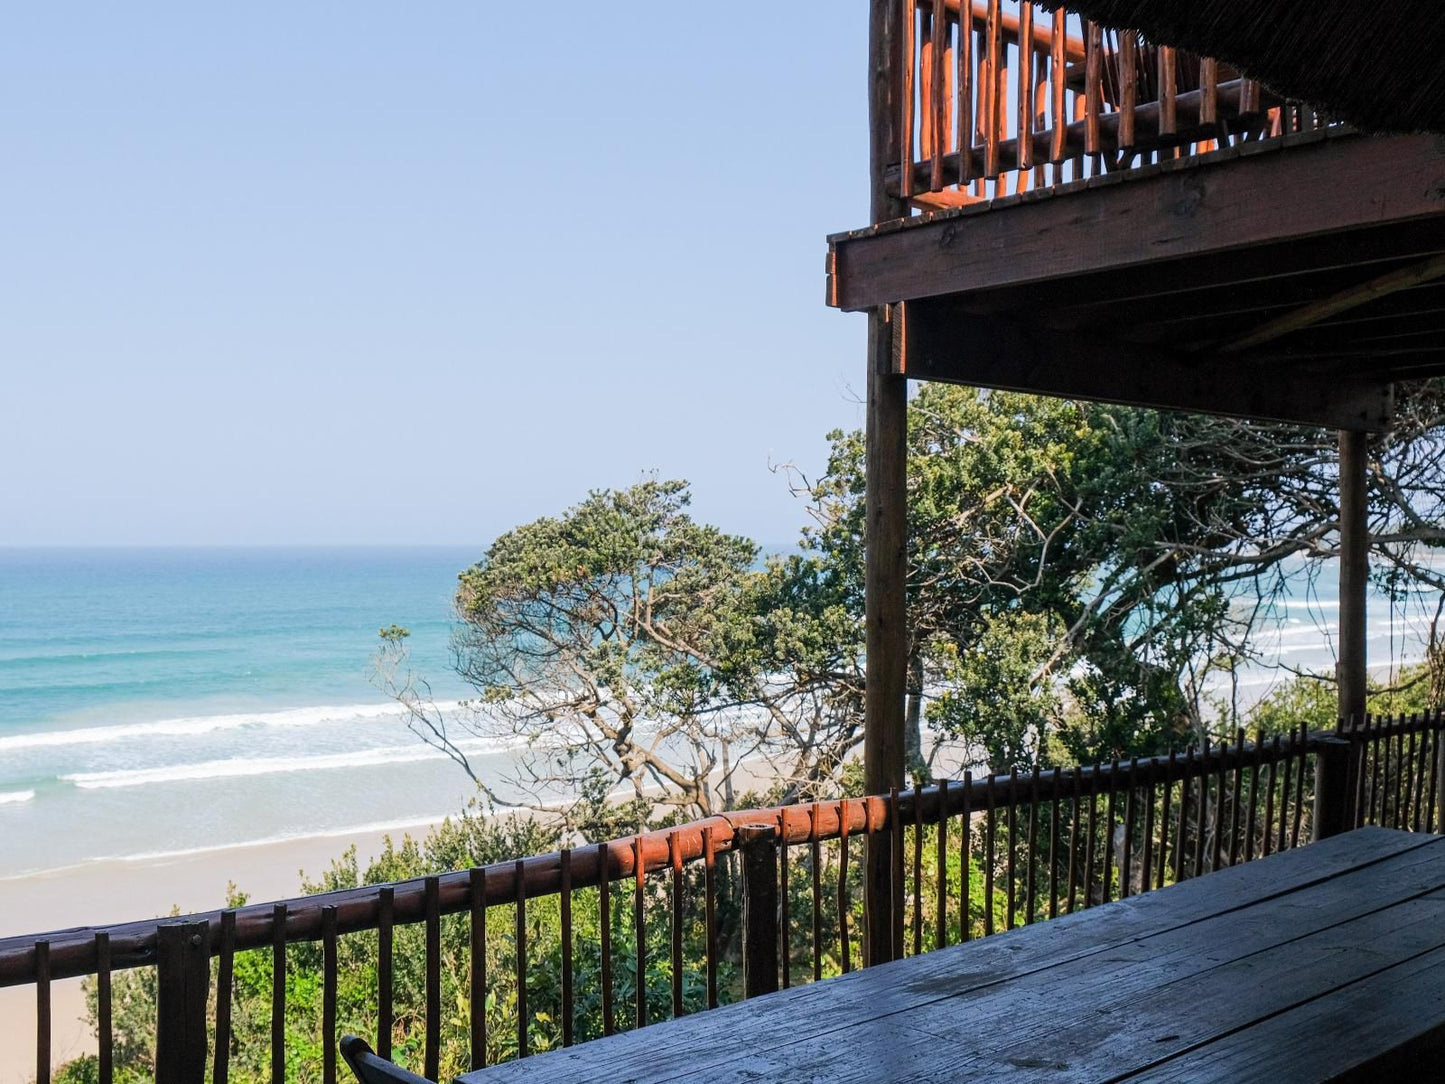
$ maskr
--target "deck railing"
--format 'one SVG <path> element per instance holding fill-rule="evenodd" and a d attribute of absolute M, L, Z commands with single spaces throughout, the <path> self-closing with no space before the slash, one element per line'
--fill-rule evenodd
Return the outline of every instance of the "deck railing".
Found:
<path fill-rule="evenodd" d="M 270 989 L 270 1079 L 337 1079 L 337 1028 L 372 1031 L 378 1048 L 429 1076 L 648 1023 L 853 969 L 864 957 L 860 859 L 879 833 L 888 833 L 894 865 L 892 955 L 912 955 L 1151 890 L 1306 843 L 1327 819 L 1337 828 L 1373 823 L 1419 831 L 1440 830 L 1444 715 L 1436 713 L 1311 733 L 1245 738 L 1150 758 L 1016 775 L 972 776 L 901 793 L 730 813 L 679 827 L 469 870 L 196 915 L 0 940 L 0 986 L 34 985 L 37 999 L 37 1081 L 50 1080 L 51 983 L 66 977 L 91 976 L 98 1035 L 97 1080 L 110 1082 L 116 1071 L 112 983 L 124 969 L 153 969 L 158 997 L 153 1076 L 162 1082 L 228 1080 L 239 1037 L 232 1016 L 238 960 L 250 951 L 268 958 Z M 315 968 L 322 992 L 314 1027 L 317 1064 L 300 1065 L 287 1046 L 288 967 Z M 375 988 L 361 1020 L 338 1018 L 339 957 L 349 941 L 374 966 Z M 419 1004 L 397 1004 L 397 976 L 419 971 Z M 487 996 L 501 968 L 515 997 L 502 1007 Z M 557 958 L 535 958 L 543 932 L 559 943 Z M 442 970 L 459 966 L 460 974 L 444 1003 Z M 537 976 L 547 969 L 560 980 L 536 990 Z M 1343 810 L 1316 807 L 1343 795 Z M 542 904 L 553 931 L 540 927 Z"/>
<path fill-rule="evenodd" d="M 1206 152 L 1239 142 L 1323 127 L 1329 122 L 1306 105 L 1279 99 L 1226 64 L 1146 42 L 1137 32 L 1107 30 L 1058 6 L 1050 10 L 1023 0 L 896 0 L 900 7 L 896 94 L 902 110 L 895 125 L 899 143 L 889 178 L 894 194 L 922 209 L 947 208 L 1150 163 L 1159 159 Z"/>

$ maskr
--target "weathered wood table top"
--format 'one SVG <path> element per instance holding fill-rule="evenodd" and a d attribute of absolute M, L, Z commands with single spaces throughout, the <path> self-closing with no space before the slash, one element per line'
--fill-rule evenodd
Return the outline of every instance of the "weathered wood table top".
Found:
<path fill-rule="evenodd" d="M 1445 838 L 1369 828 L 1130 899 L 1007 933 L 462 1076 L 463 1083 L 735 1082 L 1026 1081 L 1372 1080 L 1399 1069 L 1410 1079 L 1439 1079 L 1445 1036 Z"/>

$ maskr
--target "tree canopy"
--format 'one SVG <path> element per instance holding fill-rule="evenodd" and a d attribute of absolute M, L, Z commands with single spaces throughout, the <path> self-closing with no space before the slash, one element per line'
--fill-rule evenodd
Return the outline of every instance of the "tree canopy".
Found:
<path fill-rule="evenodd" d="M 1248 705 L 1211 694 L 1211 680 L 1257 658 L 1276 603 L 1337 552 L 1338 516 L 1334 436 L 1323 431 L 929 384 L 921 387 L 908 407 L 910 725 L 912 774 L 927 778 L 939 749 L 992 771 L 1167 751 L 1199 739 L 1215 723 L 1230 730 Z M 862 736 L 864 434 L 836 430 L 821 477 L 789 473 L 811 516 L 797 553 L 763 560 L 755 543 L 691 519 L 686 482 L 648 479 L 624 490 L 594 492 L 573 508 L 509 531 L 459 578 L 455 645 L 458 671 L 480 694 L 459 723 L 463 734 L 516 745 L 522 767 L 502 794 L 492 780 L 479 780 L 499 799 L 562 797 L 617 787 L 701 814 L 726 804 L 749 763 L 782 782 L 784 796 L 828 791 Z M 1377 585 L 1397 596 L 1445 588 L 1427 552 L 1445 541 L 1441 448 L 1445 400 L 1438 382 L 1404 389 L 1396 427 L 1370 443 L 1370 498 Z M 406 674 L 403 630 L 384 631 L 383 672 L 423 735 L 466 763 L 461 743 Z"/>

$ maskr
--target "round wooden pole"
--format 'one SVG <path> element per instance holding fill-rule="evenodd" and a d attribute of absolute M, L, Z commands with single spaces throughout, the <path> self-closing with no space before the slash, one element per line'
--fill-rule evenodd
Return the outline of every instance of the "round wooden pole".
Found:
<path fill-rule="evenodd" d="M 896 322 L 901 315 L 897 306 L 873 309 L 868 316 L 865 572 L 866 669 L 864 762 L 867 793 L 880 795 L 903 785 L 906 650 L 906 380 L 894 366 Z M 900 0 L 871 0 L 869 45 L 871 213 L 875 223 L 907 216 L 908 205 L 889 193 L 885 178 L 886 167 L 899 156 L 898 130 L 901 104 L 899 47 L 902 11 Z M 883 831 L 870 841 L 865 878 L 868 964 L 894 959 L 890 833 Z"/>

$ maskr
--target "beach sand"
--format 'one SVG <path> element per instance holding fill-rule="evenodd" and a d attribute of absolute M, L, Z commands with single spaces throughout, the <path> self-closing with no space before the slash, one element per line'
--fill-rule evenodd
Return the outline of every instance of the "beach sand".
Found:
<path fill-rule="evenodd" d="M 327 836 L 223 849 L 180 857 L 102 862 L 0 883 L 0 937 L 90 925 L 102 925 L 167 915 L 176 907 L 184 914 L 223 907 L 229 881 L 256 901 L 287 898 L 299 894 L 302 870 L 314 879 L 354 841 L 362 863 L 382 850 L 387 832 L 345 837 Z M 26 986 L 0 990 L 0 1084 L 26 1084 L 34 1079 L 36 1042 L 35 988 Z M 52 1065 L 57 1065 L 96 1048 L 96 1040 L 85 1020 L 84 1002 L 79 978 L 52 984 Z M 389 833 L 398 843 L 404 834 L 425 836 L 428 824 Z"/>

